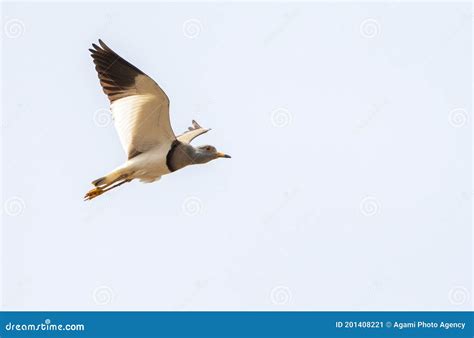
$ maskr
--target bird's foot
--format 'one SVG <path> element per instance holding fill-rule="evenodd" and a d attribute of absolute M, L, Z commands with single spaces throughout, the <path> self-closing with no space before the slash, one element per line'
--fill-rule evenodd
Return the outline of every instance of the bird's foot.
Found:
<path fill-rule="evenodd" d="M 90 200 L 98 196 L 99 196 L 105 192 L 105 190 L 99 187 L 97 187 L 93 189 L 86 193 L 85 197 L 84 195 L 84 200 Z"/>

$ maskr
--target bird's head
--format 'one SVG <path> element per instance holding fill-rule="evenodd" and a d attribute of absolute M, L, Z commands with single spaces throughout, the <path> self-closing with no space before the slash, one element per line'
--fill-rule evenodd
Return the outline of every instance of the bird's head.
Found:
<path fill-rule="evenodd" d="M 231 158 L 231 156 L 221 152 L 218 152 L 214 146 L 208 145 L 204 145 L 196 148 L 196 155 L 195 162 L 200 163 L 206 163 L 212 160 L 219 158 Z"/>

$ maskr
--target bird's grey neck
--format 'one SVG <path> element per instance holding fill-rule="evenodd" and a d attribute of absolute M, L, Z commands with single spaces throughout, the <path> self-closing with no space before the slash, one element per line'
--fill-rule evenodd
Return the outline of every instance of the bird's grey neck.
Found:
<path fill-rule="evenodd" d="M 168 169 L 172 172 L 180 169 L 185 167 L 189 165 L 201 163 L 199 160 L 200 159 L 200 155 L 196 149 L 189 144 L 183 143 L 177 140 L 173 142 L 173 143 L 169 152 L 167 156 L 167 162 Z"/>

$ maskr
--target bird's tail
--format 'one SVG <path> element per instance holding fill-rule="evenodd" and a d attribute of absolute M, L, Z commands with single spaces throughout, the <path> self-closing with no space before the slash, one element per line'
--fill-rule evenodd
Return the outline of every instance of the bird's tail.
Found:
<path fill-rule="evenodd" d="M 99 186 L 103 184 L 107 181 L 107 176 L 102 176 L 104 177 L 101 177 L 91 182 L 95 187 Z"/>
<path fill-rule="evenodd" d="M 91 182 L 95 187 L 105 187 L 116 182 L 122 178 L 125 178 L 125 174 L 123 169 L 119 168 L 106 175 L 95 180 Z"/>

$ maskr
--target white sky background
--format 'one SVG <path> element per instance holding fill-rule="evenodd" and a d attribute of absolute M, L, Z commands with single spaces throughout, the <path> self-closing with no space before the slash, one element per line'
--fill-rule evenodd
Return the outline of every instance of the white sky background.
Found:
<path fill-rule="evenodd" d="M 472 285 L 471 184 L 471 78 L 472 13 L 470 4 L 224 3 L 11 4 L 3 3 L 2 143 L 3 196 L 2 259 L 3 310 L 470 310 Z M 103 128 L 93 113 L 108 106 L 87 49 L 100 37 L 118 53 L 156 80 L 171 99 L 171 120 L 176 133 L 184 131 L 193 119 L 214 130 L 195 140 L 193 144 L 212 144 L 233 157 L 181 170 L 153 184 L 131 183 L 87 203 L 81 200 L 91 182 L 120 164 L 125 158 L 112 124 Z"/>

